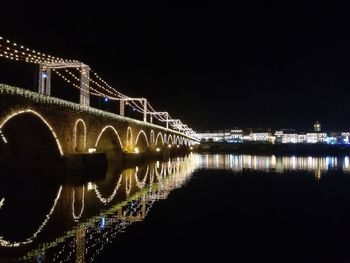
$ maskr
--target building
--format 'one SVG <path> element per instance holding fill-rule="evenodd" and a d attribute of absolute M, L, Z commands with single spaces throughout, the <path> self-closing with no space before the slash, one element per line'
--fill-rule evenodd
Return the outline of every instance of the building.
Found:
<path fill-rule="evenodd" d="M 317 120 L 316 123 L 314 125 L 314 131 L 316 132 L 320 132 L 321 130 L 321 125 Z"/>
<path fill-rule="evenodd" d="M 284 133 L 282 136 L 282 143 L 297 143 L 298 141 L 298 134 L 294 133 Z"/>
<path fill-rule="evenodd" d="M 306 134 L 298 134 L 297 137 L 297 142 L 300 143 L 306 143 L 307 142 L 307 138 Z"/>
<path fill-rule="evenodd" d="M 321 132 L 317 133 L 317 142 L 322 143 L 326 143 L 327 141 L 327 133 L 324 133 Z"/>
<path fill-rule="evenodd" d="M 230 140 L 227 142 L 243 142 L 243 130 L 239 129 L 235 129 L 230 131 Z"/>
<path fill-rule="evenodd" d="M 252 141 L 267 142 L 269 141 L 270 133 L 266 132 L 251 132 L 250 135 Z"/>
<path fill-rule="evenodd" d="M 318 134 L 315 132 L 311 133 L 307 133 L 306 136 L 306 143 L 317 143 L 318 139 Z"/>
<path fill-rule="evenodd" d="M 282 143 L 283 139 L 282 140 L 284 132 L 282 130 L 278 130 L 277 132 L 276 130 L 274 134 L 275 138 L 275 142 L 278 143 Z"/>
<path fill-rule="evenodd" d="M 197 133 L 197 137 L 202 141 L 209 142 L 209 141 L 218 142 L 226 142 L 231 143 L 242 142 L 243 140 L 243 131 L 239 129 L 235 129 L 233 130 L 225 131 L 221 130 L 212 132 L 209 132 Z"/>

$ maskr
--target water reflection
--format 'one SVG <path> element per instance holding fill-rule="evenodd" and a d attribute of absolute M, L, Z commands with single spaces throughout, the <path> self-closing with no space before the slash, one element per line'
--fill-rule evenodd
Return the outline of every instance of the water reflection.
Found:
<path fill-rule="evenodd" d="M 123 170 L 117 166 L 110 165 L 105 179 L 101 181 L 91 182 L 81 185 L 77 185 L 53 183 L 48 187 L 46 179 L 35 180 L 28 186 L 28 179 L 22 183 L 18 180 L 7 179 L 6 183 L 0 185 L 0 261 L 5 260 L 5 262 L 14 261 L 63 262 L 92 262 L 97 254 L 121 232 L 127 227 L 135 222 L 143 220 L 155 202 L 161 199 L 165 199 L 171 191 L 183 185 L 189 178 L 198 165 L 198 156 L 192 155 L 185 157 L 180 157 L 164 162 L 152 162 L 144 165 L 132 167 Z M 31 209 L 26 203 L 25 199 L 37 201 L 36 209 Z"/>
<path fill-rule="evenodd" d="M 162 199 L 166 199 L 171 191 L 184 185 L 196 169 L 224 169 L 239 173 L 244 177 L 244 172 L 249 170 L 266 172 L 285 173 L 294 171 L 312 173 L 316 179 L 321 179 L 322 175 L 333 170 L 343 171 L 343 173 L 350 173 L 350 162 L 349 157 L 291 157 L 236 155 L 191 155 L 185 157 L 177 158 L 164 162 L 159 161 L 122 169 L 120 166 L 110 164 L 105 179 L 83 184 L 73 184 L 74 180 L 64 183 L 52 180 L 51 175 L 45 174 L 36 175 L 24 174 L 15 175 L 9 174 L 4 174 L 0 186 L 0 262 L 22 261 L 27 262 L 92 262 L 108 243 L 110 243 L 129 226 L 136 222 L 142 221 L 147 215 L 155 202 Z"/>
<path fill-rule="evenodd" d="M 242 172 L 245 170 L 251 170 L 282 173 L 293 171 L 304 171 L 312 173 L 319 179 L 322 174 L 334 170 L 342 171 L 345 173 L 350 173 L 350 161 L 348 156 L 340 157 L 316 157 L 276 156 L 265 156 L 243 155 L 218 155 L 203 155 L 199 156 L 200 167 L 207 169 L 222 169 L 231 170 L 235 172 Z"/>

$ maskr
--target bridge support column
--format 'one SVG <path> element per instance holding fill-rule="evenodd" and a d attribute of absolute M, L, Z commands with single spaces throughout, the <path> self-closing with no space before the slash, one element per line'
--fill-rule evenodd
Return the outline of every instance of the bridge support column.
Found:
<path fill-rule="evenodd" d="M 89 66 L 82 64 L 81 69 L 80 88 L 80 105 L 83 106 L 89 106 L 90 104 L 90 90 L 89 86 L 90 74 L 90 70 Z"/>
<path fill-rule="evenodd" d="M 124 116 L 125 112 L 125 101 L 121 99 L 120 102 L 120 115 L 123 116 Z"/>
<path fill-rule="evenodd" d="M 39 82 L 38 93 L 41 94 L 49 96 L 51 95 L 51 69 L 45 65 L 40 64 L 39 69 Z"/>
<path fill-rule="evenodd" d="M 143 117 L 143 121 L 146 122 L 147 122 L 147 99 L 145 99 L 144 98 L 143 103 L 144 110 L 143 115 L 144 113 Z"/>

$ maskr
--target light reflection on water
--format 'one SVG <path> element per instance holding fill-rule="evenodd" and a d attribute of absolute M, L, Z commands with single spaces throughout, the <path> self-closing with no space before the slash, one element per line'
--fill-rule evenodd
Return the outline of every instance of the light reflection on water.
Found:
<path fill-rule="evenodd" d="M 0 262 L 8 262 L 19 258 L 25 262 L 29 261 L 46 262 L 93 262 L 96 256 L 102 251 L 106 244 L 111 243 L 120 233 L 125 231 L 131 224 L 144 220 L 155 202 L 167 198 L 170 192 L 183 186 L 197 169 L 223 169 L 244 175 L 244 171 L 257 171 L 282 173 L 293 172 L 302 172 L 313 173 L 316 179 L 320 179 L 323 174 L 333 170 L 345 173 L 350 173 L 350 164 L 349 157 L 295 157 L 240 155 L 198 155 L 192 154 L 187 157 L 175 158 L 165 162 L 158 161 L 123 169 L 111 165 L 104 180 L 75 185 L 70 183 L 59 182 L 48 187 L 45 182 L 40 180 L 29 186 L 25 183 L 21 184 L 18 180 L 12 183 L 0 184 Z M 38 214 L 22 212 L 26 215 L 22 217 L 12 211 L 22 211 L 30 192 L 33 198 L 38 200 L 38 207 L 43 203 L 48 203 L 41 209 L 35 209 Z M 15 222 L 21 223 L 25 221 L 27 227 L 17 231 L 18 226 Z M 47 188 L 47 191 L 39 192 Z"/>
<path fill-rule="evenodd" d="M 349 156 L 337 157 L 315 157 L 277 156 L 265 156 L 243 155 L 224 155 L 217 154 L 213 155 L 200 155 L 199 157 L 200 167 L 207 169 L 222 169 L 231 170 L 237 172 L 241 172 L 245 170 L 250 170 L 283 173 L 289 171 L 296 171 L 319 172 L 323 173 L 332 170 L 344 171 L 342 173 L 350 173 L 350 167 Z"/>
<path fill-rule="evenodd" d="M 45 196 L 45 190 L 42 195 L 34 193 L 39 190 L 45 188 L 45 184 L 34 186 L 28 187 L 13 182 L 12 186 L 21 188 L 11 190 L 17 194 L 7 194 L 6 189 L 0 186 L 0 262 L 24 261 L 49 262 L 93 262 L 95 256 L 101 252 L 106 244 L 111 242 L 119 233 L 124 231 L 127 227 L 135 222 L 142 221 L 148 213 L 156 201 L 167 198 L 171 191 L 182 186 L 190 177 L 196 168 L 198 156 L 192 155 L 185 157 L 178 157 L 165 162 L 153 162 L 121 170 L 113 166 L 109 167 L 105 180 L 78 185 L 64 184 L 56 184 L 54 195 Z M 31 218 L 31 214 L 22 215 L 20 222 L 24 220 L 28 226 L 23 233 L 17 233 L 15 220 L 11 226 L 10 216 L 14 216 L 18 219 L 18 212 L 14 215 L 10 212 L 16 210 L 20 211 L 25 204 L 17 202 L 13 199 L 23 200 L 22 195 L 28 195 L 27 191 L 32 192 L 33 197 L 48 203 L 39 216 Z M 41 218 L 40 223 L 36 218 Z"/>

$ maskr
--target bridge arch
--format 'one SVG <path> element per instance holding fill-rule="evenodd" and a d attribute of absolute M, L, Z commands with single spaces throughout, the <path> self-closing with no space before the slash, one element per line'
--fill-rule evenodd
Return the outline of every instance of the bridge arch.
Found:
<path fill-rule="evenodd" d="M 135 143 L 135 149 L 136 147 L 141 151 L 147 151 L 149 147 L 149 141 L 148 141 L 146 133 L 142 130 L 140 130 L 136 138 Z M 139 139 L 142 138 L 144 139 Z"/>
<path fill-rule="evenodd" d="M 27 113 L 28 114 L 34 115 L 36 117 L 41 120 L 42 123 L 44 123 L 51 133 L 57 145 L 58 150 L 60 155 L 62 156 L 64 155 L 61 144 L 54 130 L 47 120 L 40 114 L 37 112 L 33 110 L 29 109 L 24 109 L 26 110 L 21 110 L 13 113 L 6 117 L 0 124 L 0 136 L 2 140 L 6 145 L 8 142 L 3 132 L 3 129 L 6 124 L 12 119 L 17 116 L 22 115 Z"/>
<path fill-rule="evenodd" d="M 96 150 L 98 151 L 105 152 L 107 156 L 107 159 L 113 159 L 115 158 L 117 154 L 121 154 L 123 149 L 123 144 L 118 133 L 114 127 L 110 125 L 108 125 L 103 128 L 97 138 L 95 145 Z"/>
<path fill-rule="evenodd" d="M 156 147 L 158 144 L 158 140 L 161 140 L 161 145 L 163 146 L 164 145 L 164 141 L 163 136 L 161 132 L 158 132 L 157 136 L 156 137 L 155 143 Z"/>
<path fill-rule="evenodd" d="M 177 145 L 181 144 L 179 142 L 179 136 L 176 136 L 174 141 L 176 145 Z"/>
<path fill-rule="evenodd" d="M 168 139 L 167 143 L 170 145 L 172 145 L 174 143 L 173 140 L 172 135 L 168 135 Z M 171 140 L 171 144 L 170 142 Z"/>
<path fill-rule="evenodd" d="M 86 138 L 87 130 L 86 123 L 81 119 L 77 119 L 74 125 L 73 135 L 74 145 L 74 151 L 80 152 L 86 150 Z M 81 132 L 81 125 L 82 125 L 83 130 Z M 82 124 L 80 125 L 78 124 Z"/>

